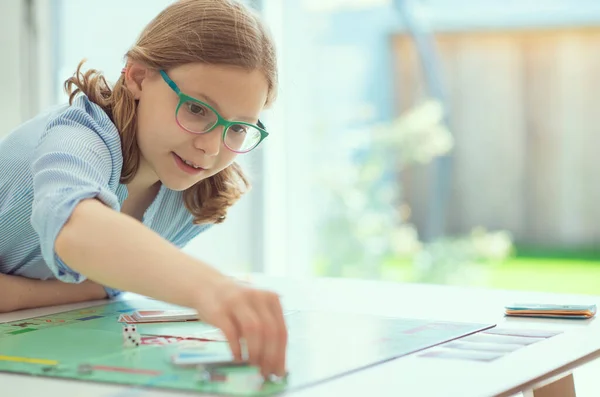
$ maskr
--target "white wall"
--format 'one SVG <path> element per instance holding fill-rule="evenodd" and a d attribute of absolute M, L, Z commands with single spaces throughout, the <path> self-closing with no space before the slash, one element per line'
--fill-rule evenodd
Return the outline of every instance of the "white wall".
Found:
<path fill-rule="evenodd" d="M 52 22 L 50 18 L 52 0 L 10 0 L 0 2 L 0 52 L 1 56 L 0 69 L 0 137 L 7 134 L 25 120 L 35 115 L 40 109 L 44 109 L 54 103 L 52 88 L 53 69 L 52 64 L 52 54 L 54 50 L 52 39 Z"/>
<path fill-rule="evenodd" d="M 23 3 L 19 0 L 0 1 L 0 52 L 1 56 L 0 69 L 0 86 L 2 90 L 0 96 L 0 137 L 5 135 L 22 121 L 23 117 L 23 88 L 21 71 L 24 66 L 23 52 L 22 51 L 23 46 L 22 23 L 24 11 Z"/>
<path fill-rule="evenodd" d="M 104 72 L 109 82 L 117 79 L 124 64 L 124 54 L 134 43 L 146 24 L 166 6 L 172 2 L 172 0 L 66 0 L 55 1 L 58 10 L 59 26 L 58 35 L 59 43 L 57 69 L 58 76 L 55 82 L 56 101 L 64 101 L 66 97 L 62 90 L 62 82 L 74 73 L 79 62 L 84 58 L 88 60 L 84 67 L 98 69 Z"/>

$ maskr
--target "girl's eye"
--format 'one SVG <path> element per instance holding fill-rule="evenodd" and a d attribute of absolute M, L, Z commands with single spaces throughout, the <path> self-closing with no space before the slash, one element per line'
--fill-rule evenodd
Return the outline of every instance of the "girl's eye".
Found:
<path fill-rule="evenodd" d="M 199 104 L 192 102 L 187 102 L 187 108 L 190 113 L 194 115 L 201 116 L 206 116 L 208 112 L 208 110 L 203 106 Z"/>
<path fill-rule="evenodd" d="M 230 126 L 230 129 L 239 134 L 242 134 L 247 132 L 247 130 L 246 126 L 238 124 L 237 124 Z"/>

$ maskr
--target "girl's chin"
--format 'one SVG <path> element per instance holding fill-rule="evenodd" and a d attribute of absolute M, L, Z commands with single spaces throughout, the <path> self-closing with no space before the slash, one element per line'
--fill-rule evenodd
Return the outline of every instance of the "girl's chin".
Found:
<path fill-rule="evenodd" d="M 161 179 L 161 183 L 166 187 L 171 190 L 176 191 L 184 191 L 190 188 L 205 178 L 181 178 L 170 177 Z"/>

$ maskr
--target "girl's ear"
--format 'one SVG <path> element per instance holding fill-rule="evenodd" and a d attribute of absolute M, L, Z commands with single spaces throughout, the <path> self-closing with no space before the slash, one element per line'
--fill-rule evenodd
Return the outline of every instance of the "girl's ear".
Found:
<path fill-rule="evenodd" d="M 139 100 L 141 95 L 142 89 L 142 83 L 144 79 L 148 76 L 149 70 L 144 66 L 138 63 L 131 63 L 126 66 L 124 73 L 124 78 L 126 86 L 134 96 L 135 100 Z"/>

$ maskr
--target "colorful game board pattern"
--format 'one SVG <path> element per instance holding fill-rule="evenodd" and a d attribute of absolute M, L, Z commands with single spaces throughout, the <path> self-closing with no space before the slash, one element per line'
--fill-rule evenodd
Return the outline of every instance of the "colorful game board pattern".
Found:
<path fill-rule="evenodd" d="M 142 345 L 134 348 L 124 348 L 122 341 L 122 324 L 117 321 L 120 314 L 143 309 L 167 309 L 175 307 L 158 301 L 144 300 L 116 302 L 89 308 L 0 324 L 0 371 L 143 387 L 181 390 L 240 396 L 268 396 L 285 390 L 305 387 L 334 377 L 424 349 L 438 344 L 493 327 L 489 324 L 455 323 L 358 315 L 300 311 L 288 312 L 286 316 L 289 332 L 288 364 L 289 376 L 281 382 L 263 381 L 255 367 L 227 367 L 211 373 L 209 377 L 194 367 L 179 367 L 171 364 L 170 357 L 184 348 L 183 340 L 195 341 L 204 339 L 218 330 L 201 322 L 137 324 L 137 328 L 142 336 Z M 231 357 L 227 343 L 223 342 L 203 343 L 201 353 L 219 360 Z"/>

